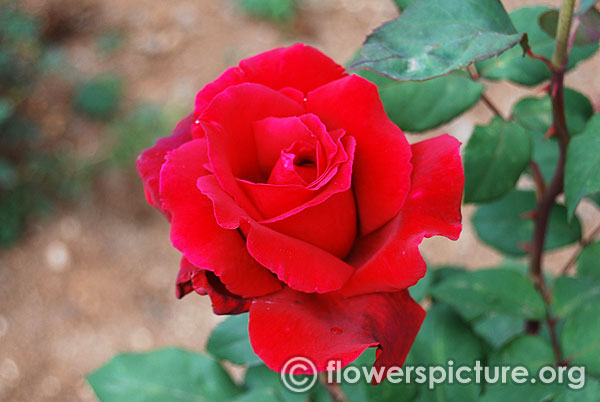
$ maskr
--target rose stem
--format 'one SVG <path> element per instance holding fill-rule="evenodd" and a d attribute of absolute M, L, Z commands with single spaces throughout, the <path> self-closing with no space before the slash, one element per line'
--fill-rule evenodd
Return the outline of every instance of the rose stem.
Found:
<path fill-rule="evenodd" d="M 566 124 L 563 93 L 565 68 L 568 57 L 568 47 L 575 0 L 563 0 L 560 9 L 555 48 L 552 58 L 552 68 L 550 68 L 550 92 L 552 109 L 553 123 L 558 140 L 560 153 L 558 162 L 552 179 L 538 203 L 537 213 L 535 217 L 535 225 L 530 256 L 530 274 L 546 305 L 546 319 L 557 364 L 564 364 L 555 328 L 555 318 L 551 317 L 550 300 L 542 273 L 542 258 L 550 214 L 557 196 L 563 191 L 564 171 L 566 152 L 570 137 Z M 539 326 L 539 322 L 529 321 L 526 328 L 532 329 Z"/>

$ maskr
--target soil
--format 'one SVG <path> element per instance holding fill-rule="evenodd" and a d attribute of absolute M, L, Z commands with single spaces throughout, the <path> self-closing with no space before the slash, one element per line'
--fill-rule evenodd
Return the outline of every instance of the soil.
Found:
<path fill-rule="evenodd" d="M 129 172 L 103 174 L 92 194 L 76 205 L 65 206 L 56 214 L 33 225 L 20 243 L 0 254 L 0 401 L 96 401 L 95 397 L 83 377 L 121 351 L 140 351 L 168 345 L 177 345 L 201 351 L 211 330 L 222 318 L 213 315 L 208 298 L 192 295 L 178 301 L 174 295 L 174 282 L 178 269 L 179 253 L 170 246 L 168 223 L 145 203 L 140 182 L 136 179 L 132 163 Z M 109 59 L 100 58 L 95 52 L 93 32 L 84 32 L 67 40 L 68 58 L 77 68 L 91 75 L 112 68 L 126 76 L 128 100 L 132 102 L 146 100 L 191 107 L 196 91 L 241 59 L 271 48 L 300 41 L 316 46 L 342 64 L 349 59 L 370 31 L 397 14 L 391 0 L 304 0 L 298 20 L 290 27 L 254 20 L 240 13 L 233 0 L 108 0 L 92 3 L 94 27 L 117 27 L 125 33 L 126 40 L 121 49 Z M 500 255 L 477 242 L 469 222 L 472 208 L 465 207 L 465 230 L 458 243 L 439 238 L 425 240 L 421 248 L 427 260 L 433 265 L 454 264 L 474 268 L 498 264 Z M 465 143 L 474 125 L 488 121 L 492 115 L 483 105 L 478 105 L 463 117 L 424 135 L 408 135 L 411 142 L 449 131 Z M 583 91 L 599 106 L 600 102 L 600 81 L 596 79 L 600 58 L 599 54 L 584 63 L 568 76 L 567 84 Z M 505 114 L 525 90 L 506 83 L 493 83 L 487 92 Z M 545 261 L 553 270 L 561 267 L 574 250 L 570 247 L 550 254 Z M 586 204 L 580 213 L 587 233 L 600 216 L 594 208 Z M 32 11 L 43 12 L 44 0 L 23 1 Z M 547 1 L 504 1 L 509 9 L 525 4 L 543 4 Z M 73 0 L 54 1 L 66 8 Z"/>

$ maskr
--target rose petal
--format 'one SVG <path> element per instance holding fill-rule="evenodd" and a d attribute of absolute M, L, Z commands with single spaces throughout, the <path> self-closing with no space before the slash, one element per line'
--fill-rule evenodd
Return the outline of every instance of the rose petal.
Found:
<path fill-rule="evenodd" d="M 181 298 L 193 290 L 202 295 L 209 295 L 213 306 L 214 313 L 218 315 L 228 315 L 239 314 L 248 311 L 251 303 L 251 299 L 244 299 L 230 293 L 220 281 L 218 277 L 212 272 L 198 268 L 192 265 L 184 256 L 181 261 L 181 269 L 177 280 L 176 293 L 177 297 Z"/>
<path fill-rule="evenodd" d="M 359 240 L 347 260 L 352 265 L 358 268 L 341 292 L 347 296 L 377 292 L 397 291 L 413 285 L 425 274 L 426 265 L 420 254 L 418 247 L 424 237 L 441 235 L 453 240 L 458 239 L 461 229 L 461 216 L 460 207 L 464 183 L 464 175 L 459 150 L 460 143 L 451 136 L 443 135 L 412 145 L 413 157 L 411 161 L 414 167 L 412 175 L 412 187 L 404 206 L 396 218 L 375 232 Z"/>
<path fill-rule="evenodd" d="M 158 139 L 156 145 L 143 151 L 138 157 L 136 163 L 138 173 L 143 182 L 146 198 L 149 204 L 160 210 L 169 217 L 167 213 L 162 209 L 159 198 L 159 184 L 160 170 L 165 161 L 165 157 L 168 152 L 178 147 L 191 139 L 190 128 L 194 120 L 193 115 L 189 115 L 177 124 L 171 136 Z"/>
<path fill-rule="evenodd" d="M 234 198 L 235 202 L 254 218 L 258 218 L 258 213 L 236 182 L 235 177 L 255 182 L 265 182 L 267 178 L 263 176 L 259 168 L 257 153 L 253 129 L 253 123 L 268 117 L 284 117 L 302 114 L 303 107 L 290 98 L 264 86 L 256 84 L 242 84 L 228 88 L 216 96 L 200 118 L 199 122 L 206 134 L 208 141 L 208 152 L 211 166 L 220 186 Z"/>
<path fill-rule="evenodd" d="M 220 227 L 215 221 L 211 201 L 200 192 L 196 185 L 198 178 L 208 173 L 203 166 L 206 161 L 206 140 L 198 139 L 186 143 L 168 154 L 160 175 L 160 195 L 164 208 L 169 211 L 172 217 L 171 228 L 171 240 L 174 246 L 181 251 L 190 262 L 197 267 L 213 271 L 231 292 L 242 297 L 253 297 L 267 294 L 280 289 L 281 284 L 270 272 L 260 265 L 248 254 L 243 237 L 235 230 L 227 230 Z"/>
<path fill-rule="evenodd" d="M 250 219 L 242 228 L 247 234 L 246 244 L 249 252 L 258 262 L 277 275 L 278 278 L 292 288 L 303 292 L 310 293 L 314 292 L 323 293 L 340 289 L 353 272 L 354 268 L 335 256 L 321 248 L 271 229 Z"/>
<path fill-rule="evenodd" d="M 223 91 L 231 86 L 237 85 L 248 81 L 246 80 L 245 73 L 238 67 L 230 67 L 214 81 L 208 84 L 197 94 L 195 102 L 195 116 L 199 117 L 204 111 L 215 97 Z"/>
<path fill-rule="evenodd" d="M 305 93 L 344 76 L 344 68 L 316 49 L 302 44 L 296 44 L 289 47 L 274 49 L 241 61 L 239 66 L 244 71 L 249 82 L 256 82 L 278 90 L 287 87 L 293 87 Z"/>
<path fill-rule="evenodd" d="M 368 81 L 354 74 L 325 85 L 307 94 L 307 110 L 317 115 L 329 130 L 342 128 L 358 142 L 353 173 L 353 186 L 358 207 L 361 233 L 365 235 L 377 229 L 395 216 L 403 205 L 410 186 L 410 173 L 412 168 L 410 162 L 411 153 L 409 145 L 401 130 L 391 122 L 385 113 L 375 85 Z"/>
<path fill-rule="evenodd" d="M 368 347 L 378 346 L 381 351 L 375 363 L 376 368 L 383 367 L 402 366 L 426 313 L 410 296 L 407 291 L 392 293 L 381 293 L 345 298 L 338 293 L 332 293 L 321 295 L 309 295 L 287 289 L 264 297 L 254 299 L 250 308 L 249 327 L 250 341 L 255 352 L 271 370 L 281 372 L 286 361 L 294 357 L 300 356 L 310 359 L 315 365 L 318 372 L 327 370 L 329 360 L 341 360 L 342 367 L 352 362 Z"/>

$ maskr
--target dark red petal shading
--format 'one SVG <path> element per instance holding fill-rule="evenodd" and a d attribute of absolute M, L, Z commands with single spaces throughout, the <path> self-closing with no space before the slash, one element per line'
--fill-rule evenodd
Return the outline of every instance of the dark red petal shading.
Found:
<path fill-rule="evenodd" d="M 210 165 L 221 187 L 248 213 L 258 219 L 258 213 L 238 185 L 235 178 L 239 178 L 257 182 L 262 182 L 266 181 L 259 168 L 257 153 L 253 129 L 253 122 L 270 117 L 287 117 L 302 114 L 304 110 L 302 106 L 290 98 L 278 92 L 261 85 L 245 83 L 228 88 L 216 96 L 199 119 L 200 124 L 206 133 Z"/>
<path fill-rule="evenodd" d="M 426 312 L 411 298 L 407 291 L 392 293 L 378 293 L 349 298 L 345 298 L 338 293 L 332 293 L 320 295 L 309 295 L 287 289 L 264 297 L 254 299 L 250 308 L 249 327 L 250 340 L 255 353 L 273 370 L 280 372 L 286 361 L 293 357 L 302 356 L 311 360 L 315 365 L 318 372 L 325 371 L 329 360 L 341 360 L 343 367 L 352 362 L 368 347 L 378 346 L 381 352 L 375 362 L 375 368 L 402 365 L 418 332 Z"/>
<path fill-rule="evenodd" d="M 413 285 L 425 274 L 426 265 L 420 254 L 418 247 L 424 237 L 441 235 L 453 240 L 458 239 L 461 231 L 461 214 L 460 207 L 464 184 L 464 175 L 459 151 L 460 143 L 454 138 L 448 135 L 443 135 L 412 145 L 413 157 L 411 161 L 414 166 L 411 189 L 404 206 L 396 218 L 375 232 L 359 240 L 347 260 L 352 265 L 358 268 L 353 276 L 340 292 L 348 296 L 377 292 L 388 292 L 403 289 Z"/>
<path fill-rule="evenodd" d="M 169 153 L 161 171 L 160 184 L 160 195 L 164 208 L 169 211 L 172 217 L 171 226 L 171 242 L 194 266 L 213 271 L 231 292 L 245 298 L 268 294 L 281 288 L 280 282 L 267 270 L 256 262 L 247 252 L 244 240 L 238 231 L 223 229 L 215 221 L 211 201 L 199 191 L 196 185 L 198 178 L 208 173 L 203 166 L 206 162 L 206 140 L 197 138 Z"/>
<path fill-rule="evenodd" d="M 354 271 L 354 268 L 335 256 L 321 248 L 271 229 L 250 219 L 247 224 L 243 224 L 242 229 L 247 235 L 246 243 L 249 253 L 260 263 L 276 274 L 278 278 L 292 288 L 303 292 L 310 293 L 314 292 L 321 293 L 329 292 L 340 289 Z"/>
<path fill-rule="evenodd" d="M 410 187 L 411 155 L 410 147 L 402 131 L 390 121 L 384 110 L 375 85 L 368 81 L 355 75 L 351 75 L 318 88 L 307 95 L 307 110 L 317 115 L 330 131 L 336 129 L 343 128 L 347 134 L 355 137 L 357 144 L 353 175 L 353 186 L 358 208 L 361 233 L 365 235 L 377 229 L 395 216 L 403 205 Z"/>
<path fill-rule="evenodd" d="M 220 315 L 228 315 L 239 314 L 248 311 L 251 303 L 251 299 L 244 299 L 229 292 L 214 273 L 209 271 L 198 268 L 192 265 L 184 256 L 181 261 L 181 268 L 178 277 L 176 287 L 176 295 L 179 299 L 194 290 L 201 295 L 210 295 L 214 313 Z"/>
<path fill-rule="evenodd" d="M 296 44 L 292 46 L 274 49 L 241 61 L 239 65 L 246 75 L 248 81 L 262 84 L 278 90 L 287 87 L 292 87 L 306 93 L 327 83 L 339 79 L 345 75 L 344 68 L 316 49 L 302 44 Z"/>
<path fill-rule="evenodd" d="M 143 182 L 146 198 L 149 204 L 160 210 L 168 216 L 166 212 L 162 210 L 161 204 L 159 198 L 159 186 L 160 170 L 165 161 L 165 157 L 168 152 L 178 147 L 191 139 L 190 128 L 193 123 L 194 119 L 193 115 L 189 115 L 177 124 L 171 136 L 158 139 L 156 145 L 143 151 L 138 157 L 136 163 L 138 173 Z"/>

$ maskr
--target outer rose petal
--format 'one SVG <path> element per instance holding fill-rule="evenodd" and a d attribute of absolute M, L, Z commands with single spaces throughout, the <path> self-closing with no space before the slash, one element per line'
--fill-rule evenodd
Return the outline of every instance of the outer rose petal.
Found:
<path fill-rule="evenodd" d="M 245 72 L 247 81 L 263 84 L 277 90 L 287 87 L 295 88 L 306 93 L 327 83 L 345 76 L 344 68 L 316 49 L 302 44 L 296 44 L 289 47 L 274 49 L 241 61 L 239 67 Z"/>
<path fill-rule="evenodd" d="M 232 86 L 247 82 L 243 71 L 238 67 L 230 67 L 214 81 L 208 84 L 201 90 L 197 93 L 195 104 L 195 116 L 198 117 L 207 107 L 214 97 L 229 87 Z"/>
<path fill-rule="evenodd" d="M 253 297 L 270 293 L 281 288 L 280 282 L 267 270 L 256 262 L 248 253 L 243 239 L 237 231 L 223 229 L 215 221 L 211 201 L 201 193 L 195 184 L 198 178 L 208 173 L 203 166 L 206 161 L 206 143 L 204 139 L 196 139 L 185 144 L 168 154 L 167 159 L 161 171 L 160 184 L 160 195 L 165 209 L 169 211 L 172 217 L 171 228 L 171 240 L 174 246 L 181 251 L 190 262 L 195 266 L 215 272 L 229 291 L 242 297 Z"/>
<path fill-rule="evenodd" d="M 411 157 L 410 147 L 401 130 L 389 120 L 384 110 L 375 85 L 368 81 L 354 74 L 325 85 L 310 92 L 307 96 L 307 110 L 317 115 L 330 131 L 335 129 L 342 128 L 357 140 L 356 156 L 353 173 L 353 187 L 358 207 L 361 233 L 365 235 L 377 229 L 395 216 L 403 205 L 410 187 Z"/>
<path fill-rule="evenodd" d="M 213 310 L 215 314 L 222 315 L 238 314 L 248 311 L 251 303 L 251 299 L 244 299 L 229 292 L 214 273 L 198 268 L 193 265 L 183 256 L 181 263 L 181 268 L 178 276 L 176 290 L 176 295 L 179 299 L 193 290 L 202 295 L 209 295 L 213 306 Z"/>
<path fill-rule="evenodd" d="M 401 290 L 413 285 L 425 274 L 426 266 L 420 254 L 418 247 L 424 237 L 441 235 L 456 241 L 461 233 L 461 216 L 460 207 L 464 183 L 464 175 L 459 150 L 460 142 L 447 134 L 412 145 L 413 159 L 412 186 L 404 206 L 396 218 L 372 234 L 359 240 L 347 260 L 351 264 L 358 268 L 341 292 L 347 296 L 376 292 L 387 292 Z"/>
<path fill-rule="evenodd" d="M 302 356 L 311 360 L 319 371 L 326 371 L 328 360 L 341 360 L 343 366 L 353 362 L 367 347 L 378 346 L 381 351 L 375 363 L 375 367 L 402 366 L 426 313 L 410 296 L 407 291 L 392 293 L 381 293 L 345 298 L 338 293 L 332 293 L 321 295 L 309 295 L 294 291 L 287 288 L 279 292 L 253 300 L 250 310 L 249 325 L 250 340 L 254 350 L 270 369 L 281 372 L 286 361 L 293 357 Z"/>
<path fill-rule="evenodd" d="M 156 145 L 142 152 L 138 157 L 136 162 L 138 173 L 143 182 L 146 198 L 149 204 L 167 214 L 162 208 L 159 199 L 159 184 L 160 170 L 165 161 L 165 157 L 168 152 L 178 147 L 191 139 L 190 128 L 194 120 L 193 115 L 189 115 L 177 124 L 171 136 L 158 139 Z"/>

